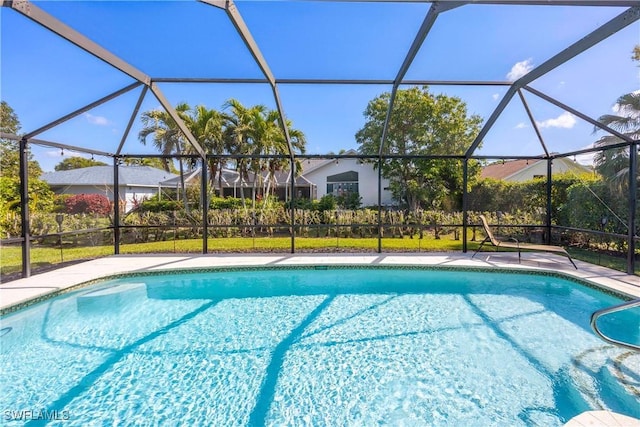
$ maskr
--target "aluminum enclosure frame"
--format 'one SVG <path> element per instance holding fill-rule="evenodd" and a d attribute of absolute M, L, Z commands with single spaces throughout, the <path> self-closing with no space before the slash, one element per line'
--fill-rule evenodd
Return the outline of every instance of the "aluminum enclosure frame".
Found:
<path fill-rule="evenodd" d="M 30 237 L 29 233 L 27 156 L 29 143 L 110 157 L 114 165 L 114 183 L 118 176 L 118 166 L 121 159 L 128 157 L 187 157 L 200 159 L 204 164 L 209 156 L 198 142 L 159 88 L 157 83 L 244 83 L 269 84 L 280 118 L 280 124 L 289 152 L 281 157 L 289 160 L 292 173 L 295 173 L 296 159 L 329 158 L 353 158 L 380 162 L 393 158 L 444 158 L 461 160 L 463 167 L 463 230 L 468 226 L 467 210 L 468 160 L 493 158 L 497 156 L 477 156 L 475 151 L 513 97 L 517 94 L 535 131 L 544 154 L 543 156 L 505 156 L 510 159 L 546 159 L 548 164 L 547 185 L 547 214 L 546 227 L 551 234 L 551 162 L 556 158 L 601 151 L 602 147 L 557 154 L 549 152 L 526 101 L 523 91 L 530 93 L 564 110 L 621 139 L 621 143 L 614 147 L 628 147 L 630 151 L 629 162 L 630 175 L 629 222 L 627 273 L 632 274 L 635 270 L 635 256 L 637 219 L 636 214 L 637 202 L 635 198 L 637 184 L 634 178 L 638 171 L 638 147 L 640 143 L 600 123 L 593 118 L 529 86 L 535 80 L 622 29 L 640 19 L 640 1 L 622 0 L 561 0 L 552 2 L 545 0 L 479 0 L 459 1 L 447 0 L 433 2 L 400 67 L 394 80 L 366 79 L 279 79 L 273 74 L 233 0 L 197 0 L 203 4 L 222 9 L 226 14 L 264 75 L 264 79 L 152 77 L 118 57 L 77 31 L 58 20 L 27 0 L 4 0 L 1 5 L 26 17 L 132 78 L 134 83 L 21 136 L 0 134 L 0 137 L 19 141 L 20 161 L 23 262 L 22 275 L 27 278 L 30 274 Z M 496 81 L 461 81 L 403 80 L 406 74 L 439 15 L 452 9 L 469 5 L 482 5 L 609 6 L 629 8 L 514 82 Z M 346 155 L 303 155 L 295 153 L 286 124 L 286 116 L 277 87 L 288 84 L 391 85 L 391 96 L 377 156 Z M 508 86 L 508 90 L 487 120 L 477 136 L 465 153 L 440 156 L 388 156 L 383 153 L 397 89 L 406 85 L 463 85 Z M 116 150 L 112 153 L 50 141 L 35 139 L 37 135 L 139 86 L 143 88 Z M 186 139 L 198 154 L 194 156 L 169 156 L 122 153 L 122 149 L 144 99 L 149 90 L 175 122 Z M 381 232 L 382 190 L 380 167 L 378 186 L 378 252 L 381 252 Z M 114 212 L 114 252 L 119 253 L 119 212 Z M 295 253 L 295 216 L 291 209 L 291 252 Z M 205 207 L 203 225 L 204 231 L 203 252 L 207 253 L 207 211 Z M 401 2 L 405 0 L 321 0 L 340 2 L 361 1 L 368 2 Z M 467 251 L 467 235 L 463 232 L 463 252 Z M 291 180 L 291 196 L 295 198 L 295 180 Z M 202 189 L 206 188 L 206 175 L 202 174 Z M 215 155 L 220 158 L 239 158 L 231 155 Z"/>

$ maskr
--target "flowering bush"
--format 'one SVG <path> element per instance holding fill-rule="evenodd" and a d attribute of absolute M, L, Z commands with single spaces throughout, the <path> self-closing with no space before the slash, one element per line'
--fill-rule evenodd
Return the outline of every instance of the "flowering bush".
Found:
<path fill-rule="evenodd" d="M 111 212 L 111 203 L 107 197 L 96 194 L 80 194 L 69 197 L 64 201 L 67 213 L 71 214 L 88 213 L 93 214 L 106 215 Z"/>

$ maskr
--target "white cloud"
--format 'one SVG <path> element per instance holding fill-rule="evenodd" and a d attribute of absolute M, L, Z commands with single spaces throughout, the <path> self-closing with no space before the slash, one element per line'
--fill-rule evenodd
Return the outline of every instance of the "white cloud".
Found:
<path fill-rule="evenodd" d="M 506 78 L 511 81 L 515 81 L 529 72 L 533 69 L 533 65 L 531 62 L 531 58 L 515 63 L 508 74 L 507 72 Z"/>
<path fill-rule="evenodd" d="M 519 123 L 513 128 L 518 129 L 523 129 L 528 127 L 528 125 L 526 123 L 522 122 Z"/>
<path fill-rule="evenodd" d="M 592 167 L 594 166 L 594 159 L 595 155 L 594 151 L 593 152 L 581 154 L 574 156 L 574 160 L 578 163 L 585 166 Z M 589 144 L 591 145 L 584 146 L 579 148 L 579 150 L 595 148 L 594 147 L 595 144 Z"/>
<path fill-rule="evenodd" d="M 582 165 L 592 167 L 594 166 L 594 159 L 595 153 L 584 153 L 586 154 L 582 154 L 575 156 L 574 157 L 576 162 Z"/>
<path fill-rule="evenodd" d="M 88 122 L 92 124 L 101 126 L 105 126 L 109 124 L 109 120 L 106 118 L 102 116 L 95 116 L 89 113 L 85 113 L 84 115 Z"/>
<path fill-rule="evenodd" d="M 493 100 L 498 100 L 499 96 L 500 97 L 499 93 L 496 93 L 492 95 Z"/>
<path fill-rule="evenodd" d="M 633 109 L 623 109 L 621 105 L 617 103 L 615 103 L 612 107 L 612 111 L 614 114 L 619 115 L 626 117 L 638 117 L 638 114 L 639 115 L 637 111 Z M 632 92 L 632 94 L 636 95 L 640 95 L 640 90 L 637 90 Z"/>
<path fill-rule="evenodd" d="M 92 156 L 85 153 L 80 153 L 73 151 L 61 149 L 55 150 L 50 150 L 45 153 L 47 157 L 56 159 L 62 159 L 70 157 L 81 157 L 89 159 Z"/>
<path fill-rule="evenodd" d="M 537 125 L 542 128 L 553 128 L 551 127 L 560 128 L 564 128 L 568 129 L 572 128 L 576 123 L 576 119 L 570 112 L 565 112 L 556 118 L 547 119 L 541 122 L 537 122 Z"/>
<path fill-rule="evenodd" d="M 59 158 L 64 156 L 64 154 L 62 154 L 61 150 L 48 150 L 50 151 L 46 151 L 46 156 L 52 158 Z"/>

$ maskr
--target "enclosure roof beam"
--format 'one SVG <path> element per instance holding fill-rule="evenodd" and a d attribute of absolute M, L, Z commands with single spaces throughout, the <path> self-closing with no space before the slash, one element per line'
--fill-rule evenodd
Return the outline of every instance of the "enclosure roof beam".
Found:
<path fill-rule="evenodd" d="M 149 86 L 152 92 L 164 108 L 175 122 L 182 133 L 186 137 L 188 141 L 197 152 L 201 158 L 206 158 L 206 153 L 185 124 L 169 101 L 165 97 L 161 90 L 158 87 L 156 83 L 153 83 Z"/>
<path fill-rule="evenodd" d="M 439 14 L 444 11 L 460 6 L 465 3 L 459 2 L 434 2 L 431 6 L 420 27 L 416 36 L 413 41 L 411 46 L 394 80 L 381 137 L 379 148 L 379 156 L 382 155 L 390 121 L 398 88 L 404 77 L 408 71 L 426 38 L 434 25 Z"/>
<path fill-rule="evenodd" d="M 165 100 L 160 91 L 152 82 L 151 78 L 147 75 L 72 28 L 68 26 L 27 0 L 7 0 L 3 2 L 3 6 L 11 8 L 96 57 L 133 78 L 138 82 L 150 87 L 163 106 L 176 122 L 183 133 L 202 157 L 206 156 L 203 150 L 178 116 L 172 106 Z M 53 123 L 62 122 L 71 117 L 66 116 Z M 39 130 L 33 133 L 34 135 L 42 131 Z"/>
<path fill-rule="evenodd" d="M 437 18 L 440 13 L 462 5 L 465 3 L 460 1 L 456 1 L 454 2 L 435 2 L 431 5 L 430 9 L 425 17 L 399 70 L 394 81 L 394 86 L 398 86 L 402 81 L 418 53 L 424 41 L 428 35 L 436 21 Z"/>
<path fill-rule="evenodd" d="M 212 6 L 224 9 L 227 15 L 236 29 L 237 32 L 250 52 L 265 77 L 271 85 L 275 85 L 275 79 L 267 63 L 244 20 L 239 12 L 235 3 L 231 0 L 225 0 L 221 1 L 217 0 L 199 0 L 200 2 L 208 4 Z"/>
<path fill-rule="evenodd" d="M 278 90 L 276 80 L 249 29 L 237 8 L 233 0 L 198 0 L 215 7 L 223 8 L 234 26 L 237 32 L 250 52 L 272 89 L 273 94 L 280 120 L 281 129 L 285 138 L 289 152 L 290 159 L 293 163 L 295 155 L 288 129 L 287 122 L 281 100 Z"/>
<path fill-rule="evenodd" d="M 307 159 L 362 159 L 375 160 L 379 159 L 379 155 L 347 155 L 325 154 L 300 154 L 295 157 L 302 160 Z M 492 155 L 479 155 L 470 157 L 473 159 L 483 159 L 518 160 L 522 159 L 535 160 L 539 160 L 557 157 L 563 157 L 563 155 L 552 155 L 548 156 L 542 155 L 510 155 L 506 156 Z M 463 153 L 459 155 L 383 155 L 381 159 L 453 159 L 462 160 L 467 159 Z M 195 159 L 200 157 L 195 154 L 154 154 L 126 153 L 117 155 L 120 158 L 176 158 Z M 290 157 L 286 154 L 272 155 L 250 155 L 228 154 L 223 154 L 212 156 L 207 154 L 207 158 L 237 159 L 287 159 Z M 585 151 L 599 151 L 602 149 L 590 149 Z M 623 143 L 619 146 L 628 146 L 628 143 Z M 615 148 L 619 145 L 611 145 Z"/>
<path fill-rule="evenodd" d="M 326 79 L 284 78 L 280 79 L 276 78 L 276 84 L 294 85 L 298 84 L 302 85 L 309 84 L 346 85 L 393 85 L 396 80 L 388 79 Z M 196 84 L 200 83 L 249 84 L 269 84 L 268 80 L 264 78 L 190 78 L 168 77 L 154 77 L 152 80 L 157 83 L 183 83 Z M 414 86 L 418 85 L 441 86 L 509 86 L 514 82 L 497 80 L 495 81 L 487 80 L 483 81 L 467 80 L 404 80 L 399 83 L 399 86 Z"/>
<path fill-rule="evenodd" d="M 0 138 L 18 141 L 25 139 L 29 143 L 42 146 L 46 146 L 64 149 L 71 151 L 81 152 L 109 157 L 113 156 L 114 154 L 88 148 L 79 147 L 71 145 L 37 139 L 32 138 L 27 140 L 26 136 L 12 134 L 3 132 L 0 132 Z"/>
<path fill-rule="evenodd" d="M 636 0 L 468 0 L 467 4 L 498 5 L 513 5 L 517 6 L 522 5 L 547 6 L 582 6 L 627 7 L 639 6 L 640 2 Z M 367 2 L 371 0 L 363 0 Z"/>
<path fill-rule="evenodd" d="M 138 100 L 131 115 L 128 123 L 126 128 L 124 132 L 115 154 L 116 156 L 120 154 L 123 147 L 125 143 L 131 129 L 134 123 L 146 94 L 148 90 L 148 86 L 144 86 L 138 98 Z"/>
<path fill-rule="evenodd" d="M 573 151 L 559 154 L 552 155 L 549 157 L 553 159 L 556 158 L 561 158 L 574 156 L 584 154 L 594 153 L 614 149 L 625 148 L 630 147 L 634 143 L 624 142 L 613 144 L 609 144 L 604 147 L 592 147 Z"/>
<path fill-rule="evenodd" d="M 511 5 L 518 6 L 522 5 L 545 6 L 592 6 L 615 7 L 631 7 L 636 6 L 640 3 L 636 0 L 467 0 L 463 3 L 469 4 L 488 5 Z M 430 0 L 329 0 L 332 2 L 343 2 L 347 3 L 351 2 L 366 3 L 430 3 Z M 440 3 L 455 3 L 455 0 L 440 0 Z M 224 2 L 224 0 L 208 0 L 214 2 Z M 307 0 L 322 2 L 328 0 Z"/>
<path fill-rule="evenodd" d="M 554 56 L 517 80 L 512 84 L 475 139 L 467 151 L 466 156 L 470 157 L 474 152 L 518 90 L 581 53 L 597 44 L 618 31 L 637 21 L 640 17 L 640 6 L 636 6 L 628 9 L 604 24 L 583 38 Z"/>
<path fill-rule="evenodd" d="M 535 120 L 527 102 L 521 90 L 518 90 L 518 94 L 527 114 L 530 121 L 534 130 L 543 149 L 546 157 L 549 157 L 549 152 L 543 138 L 538 126 Z"/>
<path fill-rule="evenodd" d="M 65 144 L 45 140 L 30 138 L 27 142 L 31 144 L 50 147 L 59 148 L 62 150 L 66 150 L 83 153 L 87 153 L 97 155 L 108 157 L 113 157 L 114 154 L 98 150 Z"/>
<path fill-rule="evenodd" d="M 525 86 L 524 89 L 534 94 L 548 102 L 553 104 L 588 122 L 596 127 L 609 133 L 629 143 L 633 142 L 633 139 L 627 135 L 623 134 L 591 117 L 585 114 L 580 112 L 569 106 L 529 86 Z"/>
<path fill-rule="evenodd" d="M 79 109 L 68 114 L 25 135 L 28 140 L 33 137 L 65 122 L 75 117 L 117 97 L 134 89 L 143 84 L 137 81 L 126 87 L 110 94 Z"/>
<path fill-rule="evenodd" d="M 147 85 L 149 85 L 151 81 L 150 77 L 130 64 L 115 55 L 77 31 L 65 24 L 41 9 L 39 7 L 27 0 L 5 0 L 2 5 L 12 9 L 37 23 L 103 61 L 131 77 L 137 81 Z"/>
<path fill-rule="evenodd" d="M 11 140 L 18 141 L 22 140 L 24 137 L 19 135 L 13 134 L 12 133 L 0 132 L 0 139 L 7 139 Z"/>

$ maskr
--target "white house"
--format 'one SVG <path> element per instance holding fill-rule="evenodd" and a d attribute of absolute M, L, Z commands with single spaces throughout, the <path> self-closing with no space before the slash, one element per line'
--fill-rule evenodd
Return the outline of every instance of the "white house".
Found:
<path fill-rule="evenodd" d="M 303 176 L 317 187 L 315 197 L 319 199 L 328 193 L 337 196 L 347 193 L 356 192 L 362 197 L 362 206 L 372 206 L 378 204 L 378 172 L 371 163 L 364 162 L 358 159 L 342 158 L 338 159 L 312 160 L 302 162 Z M 390 180 L 382 178 L 382 205 L 393 205 L 392 194 L 388 189 Z M 350 150 L 344 154 L 358 154 L 354 151 Z"/>
<path fill-rule="evenodd" d="M 304 198 L 319 199 L 328 193 L 337 196 L 356 192 L 362 197 L 362 206 L 373 206 L 378 204 L 378 173 L 373 164 L 356 159 L 341 158 L 335 159 L 302 161 L 303 173 L 296 178 L 295 197 Z M 126 201 L 126 211 L 131 210 L 137 202 L 155 195 L 162 189 L 179 189 L 180 177 L 162 170 L 147 166 L 119 166 L 119 192 L 121 201 Z M 48 183 L 56 194 L 101 194 L 113 202 L 113 166 L 93 166 L 92 167 L 44 173 L 41 178 Z M 222 183 L 224 196 L 239 197 L 244 188 L 245 197 L 250 197 L 253 183 L 252 175 L 246 182 L 240 182 L 238 172 L 224 169 Z M 275 192 L 281 200 L 290 200 L 290 171 L 280 171 L 275 176 Z M 393 205 L 388 179 L 382 179 L 382 205 Z M 185 173 L 185 183 L 200 182 L 200 169 Z M 215 182 L 217 187 L 219 177 L 215 177 Z M 354 150 L 345 154 L 356 154 Z"/>
<path fill-rule="evenodd" d="M 110 201 L 114 202 L 114 170 L 112 166 L 93 166 L 91 167 L 44 173 L 41 177 L 52 189 L 57 194 L 98 194 L 106 196 Z M 121 166 L 118 168 L 119 174 L 119 200 L 126 202 L 126 211 L 131 210 L 137 202 L 155 195 L 163 188 L 176 188 L 163 183 L 177 176 L 163 170 L 147 166 Z"/>

